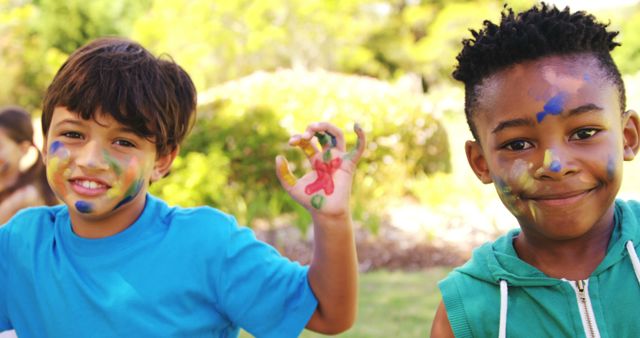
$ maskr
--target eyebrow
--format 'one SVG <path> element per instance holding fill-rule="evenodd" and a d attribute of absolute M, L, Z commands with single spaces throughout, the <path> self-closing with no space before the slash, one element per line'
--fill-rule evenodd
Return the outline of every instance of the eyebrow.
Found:
<path fill-rule="evenodd" d="M 67 118 L 55 124 L 55 127 L 59 127 L 61 125 L 68 124 L 80 126 L 83 126 L 83 123 L 80 121 L 72 119 Z"/>
<path fill-rule="evenodd" d="M 507 128 L 518 127 L 532 127 L 536 125 L 534 119 L 528 118 L 518 118 L 516 119 L 508 120 L 500 122 L 491 132 L 495 134 Z M 561 117 L 565 118 L 590 112 L 600 112 L 604 109 L 592 103 L 589 103 L 569 110 L 567 114 L 560 113 Z"/>
<path fill-rule="evenodd" d="M 80 120 L 72 119 L 67 118 L 55 124 L 56 127 L 59 127 L 60 125 L 69 124 L 77 126 L 84 126 L 84 120 Z M 116 132 L 133 134 L 137 136 L 139 136 L 136 130 L 132 128 L 122 126 L 124 127 L 117 127 Z"/>
<path fill-rule="evenodd" d="M 569 110 L 565 117 L 569 117 L 571 116 L 578 115 L 589 112 L 600 112 L 604 109 L 592 103 L 589 103 Z"/>
<path fill-rule="evenodd" d="M 516 119 L 508 120 L 500 122 L 492 131 L 494 134 L 499 132 L 507 128 L 517 127 L 528 126 L 526 127 L 531 127 L 535 126 L 535 122 L 533 119 L 529 118 L 518 118 Z"/>

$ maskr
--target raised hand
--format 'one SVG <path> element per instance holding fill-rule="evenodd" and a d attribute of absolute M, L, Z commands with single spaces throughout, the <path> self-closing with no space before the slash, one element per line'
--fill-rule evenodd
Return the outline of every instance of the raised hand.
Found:
<path fill-rule="evenodd" d="M 287 160 L 281 155 L 276 158 L 277 175 L 283 187 L 295 200 L 306 208 L 312 213 L 319 213 L 329 216 L 341 216 L 349 213 L 349 200 L 353 178 L 356 166 L 365 148 L 365 134 L 358 124 L 353 125 L 357 136 L 357 143 L 355 148 L 347 152 L 342 131 L 330 123 L 321 122 L 310 124 L 302 134 L 293 135 L 289 141 L 289 145 L 300 147 L 304 152 L 311 164 L 313 169 L 298 180 L 290 171 Z M 318 142 L 320 147 L 314 143 L 314 138 Z"/>

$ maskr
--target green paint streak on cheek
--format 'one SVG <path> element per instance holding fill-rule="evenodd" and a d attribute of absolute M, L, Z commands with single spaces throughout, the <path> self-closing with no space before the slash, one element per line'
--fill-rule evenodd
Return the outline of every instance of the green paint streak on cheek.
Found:
<path fill-rule="evenodd" d="M 319 195 L 314 195 L 311 199 L 311 205 L 316 209 L 320 210 L 325 203 L 325 199 L 324 196 L 317 194 Z"/>
<path fill-rule="evenodd" d="M 121 175 L 123 171 L 122 167 L 118 161 L 105 150 L 103 153 L 104 157 L 113 171 L 114 171 L 117 176 Z"/>

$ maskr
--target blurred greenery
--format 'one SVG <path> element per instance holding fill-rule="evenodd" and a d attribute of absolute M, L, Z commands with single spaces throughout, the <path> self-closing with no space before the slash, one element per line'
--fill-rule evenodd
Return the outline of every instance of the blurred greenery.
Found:
<path fill-rule="evenodd" d="M 353 204 L 355 218 L 375 230 L 385 216 L 385 209 L 392 200 L 408 195 L 426 204 L 447 204 L 458 190 L 465 192 L 468 185 L 450 173 L 452 168 L 449 141 L 461 138 L 461 134 L 447 135 L 442 123 L 442 116 L 461 113 L 460 96 L 454 106 L 445 102 L 460 88 L 450 78 L 461 39 L 470 37 L 468 29 L 480 27 L 484 19 L 497 20 L 504 1 L 490 0 L 465 1 L 425 0 L 261 0 L 222 1 L 200 0 L 67 0 L 0 0 L 0 64 L 4 77 L 0 84 L 0 104 L 19 104 L 38 115 L 42 95 L 60 65 L 73 50 L 96 37 L 110 35 L 129 36 L 157 54 L 168 53 L 191 74 L 200 94 L 199 120 L 168 178 L 152 186 L 151 190 L 172 203 L 186 205 L 209 204 L 235 214 L 242 223 L 250 225 L 257 219 L 271 220 L 283 213 L 292 213 L 296 224 L 304 229 L 311 220 L 279 187 L 275 178 L 273 157 L 278 154 L 285 154 L 299 173 L 308 168 L 299 151 L 286 147 L 287 136 L 303 130 L 308 122 L 318 120 L 328 120 L 349 131 L 355 121 L 363 126 L 371 141 L 355 182 Z M 613 55 L 622 72 L 630 76 L 640 69 L 640 5 L 597 11 L 596 15 L 621 33 L 619 39 L 623 44 Z M 512 0 L 508 4 L 517 10 L 531 6 L 531 0 Z M 354 133 L 346 132 L 350 147 L 355 143 Z M 451 192 L 447 194 L 425 194 L 433 190 Z M 485 196 L 484 192 L 474 192 L 473 197 Z"/>

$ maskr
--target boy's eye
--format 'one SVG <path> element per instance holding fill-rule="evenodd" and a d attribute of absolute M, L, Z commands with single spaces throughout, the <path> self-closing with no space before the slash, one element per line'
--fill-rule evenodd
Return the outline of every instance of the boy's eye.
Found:
<path fill-rule="evenodd" d="M 587 139 L 591 137 L 592 137 L 599 132 L 599 130 L 594 128 L 585 128 L 579 130 L 573 134 L 570 138 L 572 140 L 580 140 Z"/>
<path fill-rule="evenodd" d="M 122 139 L 114 141 L 114 144 L 125 147 L 135 147 L 135 146 L 132 142 L 125 140 L 120 140 Z"/>
<path fill-rule="evenodd" d="M 516 140 L 518 141 L 513 141 L 506 144 L 502 147 L 508 150 L 515 151 L 519 151 L 528 149 L 532 147 L 533 146 L 530 142 L 522 140 Z"/>
<path fill-rule="evenodd" d="M 61 137 L 62 136 L 69 138 L 78 139 L 82 138 L 82 134 L 79 133 L 74 131 L 69 131 L 71 132 L 65 132 L 61 133 Z"/>

